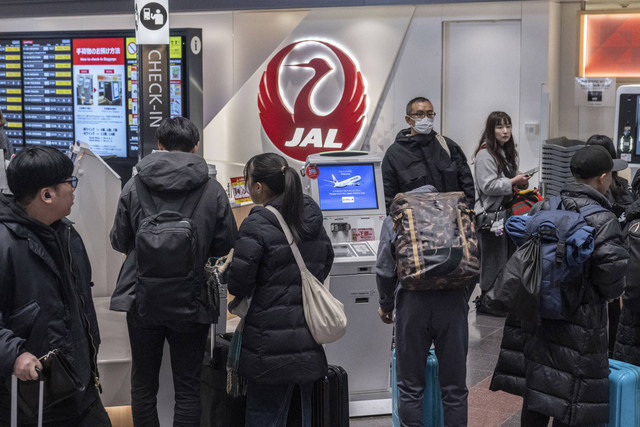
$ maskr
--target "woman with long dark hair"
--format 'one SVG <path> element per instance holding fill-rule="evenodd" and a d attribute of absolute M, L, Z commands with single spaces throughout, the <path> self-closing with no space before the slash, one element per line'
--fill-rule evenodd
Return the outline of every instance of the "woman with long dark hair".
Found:
<path fill-rule="evenodd" d="M 239 360 L 239 374 L 247 380 L 247 397 L 246 426 L 285 426 L 289 406 L 294 388 L 297 384 L 300 390 L 303 426 L 311 426 L 311 394 L 313 382 L 327 373 L 327 362 L 322 346 L 316 343 L 307 326 L 304 315 L 300 271 L 278 219 L 266 206 L 272 206 L 279 211 L 287 224 L 310 272 L 322 282 L 329 274 L 334 256 L 332 246 L 324 228 L 321 210 L 311 198 L 303 194 L 301 182 L 296 170 L 289 166 L 284 158 L 274 153 L 265 153 L 253 157 L 247 162 L 244 172 L 246 185 L 253 202 L 262 206 L 255 206 L 241 225 L 229 273 L 228 291 L 237 298 L 252 296 L 252 301 L 244 322 Z"/>
<path fill-rule="evenodd" d="M 510 117 L 507 113 L 500 111 L 493 111 L 487 118 L 486 125 L 474 155 L 476 194 L 475 211 L 477 215 L 488 215 L 492 217 L 496 217 L 495 213 L 505 209 L 505 205 L 511 198 L 515 190 L 527 188 L 530 175 L 517 174 L 518 166 L 518 157 L 512 133 L 512 122 Z M 480 286 L 482 294 L 475 300 L 477 313 L 505 316 L 506 314 L 491 307 L 488 294 L 499 271 L 506 263 L 509 256 L 514 250 L 513 244 L 500 227 L 492 227 L 494 230 L 479 230 L 478 235 L 481 254 Z"/>

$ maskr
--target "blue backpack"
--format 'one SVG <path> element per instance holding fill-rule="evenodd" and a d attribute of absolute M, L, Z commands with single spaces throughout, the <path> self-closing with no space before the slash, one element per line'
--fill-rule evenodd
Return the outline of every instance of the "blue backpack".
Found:
<path fill-rule="evenodd" d="M 586 269 L 594 248 L 594 235 L 595 229 L 587 224 L 584 217 L 601 212 L 607 212 L 607 209 L 597 204 L 592 204 L 582 207 L 579 212 L 566 210 L 560 196 L 551 196 L 549 200 L 550 209 L 539 211 L 529 217 L 515 217 L 524 227 L 524 237 L 538 239 L 540 246 L 540 263 L 538 267 L 540 272 L 539 311 L 540 317 L 546 319 L 568 319 L 583 301 L 585 294 Z"/>

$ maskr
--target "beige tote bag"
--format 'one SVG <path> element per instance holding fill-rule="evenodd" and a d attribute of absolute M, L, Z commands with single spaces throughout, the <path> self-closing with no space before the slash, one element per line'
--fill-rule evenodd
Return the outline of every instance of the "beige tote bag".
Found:
<path fill-rule="evenodd" d="M 347 322 L 343 304 L 333 296 L 325 286 L 307 269 L 298 247 L 294 241 L 290 230 L 279 211 L 271 206 L 266 206 L 277 218 L 285 234 L 300 270 L 301 274 L 304 314 L 308 327 L 317 344 L 327 344 L 336 341 L 345 334 Z"/>

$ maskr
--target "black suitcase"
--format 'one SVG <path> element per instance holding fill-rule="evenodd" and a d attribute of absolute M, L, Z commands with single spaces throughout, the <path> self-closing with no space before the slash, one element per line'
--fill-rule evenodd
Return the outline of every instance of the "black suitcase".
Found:
<path fill-rule="evenodd" d="M 242 427 L 245 425 L 246 395 L 235 399 L 226 394 L 226 383 L 227 379 L 226 364 L 232 333 L 221 334 L 215 334 L 215 324 L 209 339 L 215 338 L 209 345 L 201 375 L 201 398 L 202 406 L 201 427 Z"/>
<path fill-rule="evenodd" d="M 330 365 L 327 376 L 319 380 L 314 384 L 313 401 L 313 427 L 349 427 L 349 404 L 348 377 L 346 372 L 342 367 Z"/>
<path fill-rule="evenodd" d="M 312 402 L 312 427 L 349 427 L 349 404 L 348 381 L 347 373 L 342 367 L 330 365 L 327 376 L 320 379 L 315 382 L 313 387 Z M 299 427 L 302 425 L 301 418 L 301 406 L 299 389 L 297 386 L 293 392 L 287 420 L 287 427 Z"/>

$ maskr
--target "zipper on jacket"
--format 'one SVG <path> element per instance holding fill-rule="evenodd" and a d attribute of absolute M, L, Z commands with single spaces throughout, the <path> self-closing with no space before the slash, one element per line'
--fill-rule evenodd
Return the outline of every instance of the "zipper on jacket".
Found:
<path fill-rule="evenodd" d="M 77 279 L 73 270 L 73 260 L 71 248 L 71 226 L 67 226 L 67 239 L 69 259 L 69 268 L 75 285 L 75 289 L 82 306 L 82 311 L 81 315 L 85 322 L 86 326 L 86 330 L 91 348 L 91 354 L 92 370 L 94 386 L 102 393 L 102 388 L 98 371 L 97 356 L 97 351 L 91 330 L 91 324 L 86 314 L 86 304 L 82 295 L 78 288 L 78 284 Z"/>

